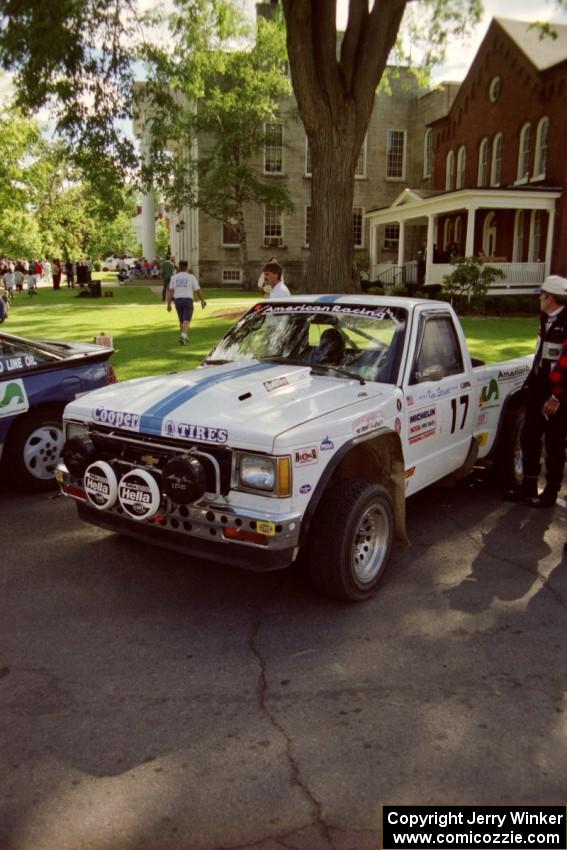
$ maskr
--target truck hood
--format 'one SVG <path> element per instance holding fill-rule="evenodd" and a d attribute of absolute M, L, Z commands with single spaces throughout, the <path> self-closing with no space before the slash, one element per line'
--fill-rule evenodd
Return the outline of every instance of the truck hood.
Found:
<path fill-rule="evenodd" d="M 313 375 L 309 367 L 285 365 L 254 361 L 247 361 L 219 366 L 204 366 L 190 371 L 117 383 L 77 398 L 66 407 L 65 419 L 85 420 L 123 430 L 151 435 L 272 452 L 276 436 L 307 422 L 348 406 L 368 403 L 369 399 L 392 396 L 395 390 L 392 386 L 368 382 L 363 385 L 357 380 L 329 375 Z"/>

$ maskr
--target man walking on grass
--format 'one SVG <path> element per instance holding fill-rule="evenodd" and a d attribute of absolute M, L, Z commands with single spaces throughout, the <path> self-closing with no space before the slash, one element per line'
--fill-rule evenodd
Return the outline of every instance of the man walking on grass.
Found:
<path fill-rule="evenodd" d="M 179 272 L 172 275 L 167 294 L 167 311 L 170 312 L 174 301 L 180 324 L 180 344 L 186 345 L 188 340 L 188 331 L 193 312 L 195 294 L 200 298 L 202 308 L 207 306 L 195 276 L 188 272 L 188 264 L 187 260 L 180 260 L 179 265 Z"/>

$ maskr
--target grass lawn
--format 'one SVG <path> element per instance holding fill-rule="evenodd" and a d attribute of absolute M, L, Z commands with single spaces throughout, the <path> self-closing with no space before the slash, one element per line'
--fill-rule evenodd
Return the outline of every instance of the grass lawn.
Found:
<path fill-rule="evenodd" d="M 115 351 L 112 361 L 120 380 L 192 368 L 198 364 L 239 314 L 258 298 L 256 293 L 210 289 L 204 290 L 207 303 L 205 310 L 196 305 L 187 346 L 180 346 L 176 311 L 167 312 L 159 294 L 147 286 L 109 286 L 110 280 L 116 280 L 114 275 L 96 274 L 102 280 L 103 298 L 78 298 L 78 290 L 63 288 L 57 291 L 44 287 L 40 288 L 37 296 L 31 297 L 25 292 L 15 297 L 8 321 L 2 326 L 5 331 L 32 337 L 92 341 L 95 335 L 102 332 L 113 336 Z M 537 318 L 478 318 L 464 317 L 462 322 L 472 355 L 492 362 L 534 352 L 537 329 Z M 113 297 L 104 297 L 104 292 L 111 292 Z"/>

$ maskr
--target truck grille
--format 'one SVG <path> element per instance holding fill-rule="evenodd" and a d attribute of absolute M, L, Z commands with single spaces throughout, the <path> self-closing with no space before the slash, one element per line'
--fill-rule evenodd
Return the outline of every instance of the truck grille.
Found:
<path fill-rule="evenodd" d="M 188 441 L 180 442 L 167 437 L 151 437 L 96 424 L 90 428 L 90 436 L 97 450 L 97 457 L 108 462 L 151 469 L 159 474 L 167 462 L 173 457 L 185 454 L 191 449 L 199 450 L 198 459 L 204 464 L 207 480 L 207 491 L 212 493 L 216 490 L 214 465 L 206 456 L 211 456 L 218 462 L 220 470 L 220 491 L 222 495 L 227 495 L 230 489 L 232 461 L 232 452 L 230 448 Z"/>

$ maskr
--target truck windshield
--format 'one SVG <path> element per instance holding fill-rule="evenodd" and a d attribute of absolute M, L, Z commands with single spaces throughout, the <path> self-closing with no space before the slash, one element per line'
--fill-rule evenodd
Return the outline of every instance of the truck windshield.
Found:
<path fill-rule="evenodd" d="M 317 375 L 325 371 L 324 366 L 344 369 L 344 377 L 357 376 L 367 381 L 375 381 L 396 384 L 407 322 L 406 310 L 399 307 L 346 304 L 299 303 L 279 305 L 266 302 L 256 305 L 226 333 L 205 360 L 205 364 L 249 360 L 271 360 L 297 365 L 316 367 Z M 329 374 L 340 377 L 340 371 L 329 367 Z"/>

